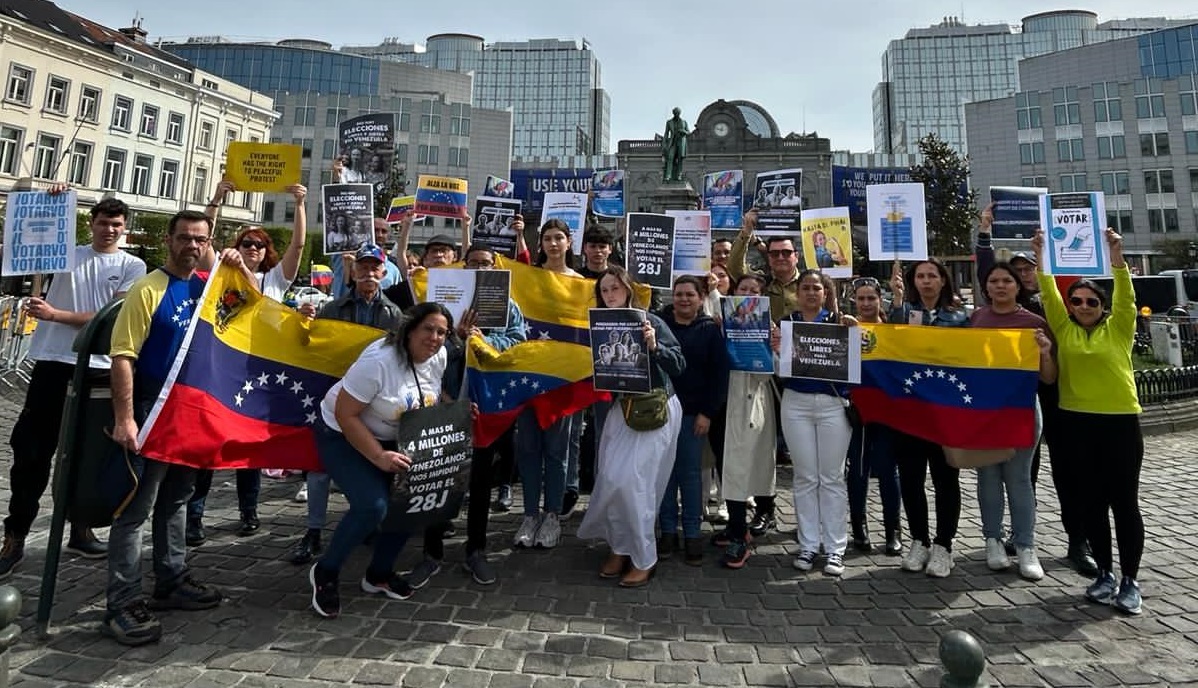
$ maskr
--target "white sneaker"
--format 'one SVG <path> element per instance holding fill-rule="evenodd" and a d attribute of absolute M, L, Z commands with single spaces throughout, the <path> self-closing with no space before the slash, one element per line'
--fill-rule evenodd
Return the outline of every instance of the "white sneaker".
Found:
<path fill-rule="evenodd" d="M 294 498 L 294 501 L 300 503 L 306 503 L 308 500 L 308 488 L 306 482 L 302 482 Z"/>
<path fill-rule="evenodd" d="M 1006 552 L 1003 542 L 999 539 L 995 538 L 986 538 L 986 550 L 987 564 L 990 570 L 995 571 L 1002 571 L 1006 570 L 1010 567 L 1011 563 L 1010 559 Z"/>
<path fill-rule="evenodd" d="M 925 572 L 929 577 L 944 578 L 948 577 L 954 566 L 954 562 L 952 553 L 941 545 L 933 544 L 930 550 L 930 554 L 927 566 Z"/>
<path fill-rule="evenodd" d="M 823 572 L 826 576 L 840 577 L 845 571 L 843 556 L 834 552 L 827 555 L 827 557 Z"/>
<path fill-rule="evenodd" d="M 514 546 L 526 548 L 533 546 L 533 542 L 541 522 L 541 516 L 525 516 L 523 519 L 514 539 Z"/>
<path fill-rule="evenodd" d="M 729 517 L 728 511 L 725 503 L 721 502 L 717 509 L 716 514 L 717 521 L 726 523 L 728 521 Z"/>
<path fill-rule="evenodd" d="M 797 570 L 806 572 L 811 571 L 814 567 L 814 562 L 818 555 L 816 551 L 803 551 L 792 561 L 792 566 Z"/>
<path fill-rule="evenodd" d="M 541 521 L 534 538 L 534 546 L 540 548 L 551 548 L 555 547 L 559 544 L 561 537 L 561 529 L 559 517 L 558 513 L 547 512 Z"/>
<path fill-rule="evenodd" d="M 1038 559 L 1038 556 L 1034 547 L 1018 548 L 1017 553 L 1018 566 L 1020 576 L 1027 580 L 1034 581 L 1040 581 L 1044 576 L 1044 571 Z"/>
<path fill-rule="evenodd" d="M 916 572 L 923 571 L 927 565 L 930 556 L 929 549 L 917 540 L 913 540 L 902 562 L 901 567 L 903 571 Z"/>

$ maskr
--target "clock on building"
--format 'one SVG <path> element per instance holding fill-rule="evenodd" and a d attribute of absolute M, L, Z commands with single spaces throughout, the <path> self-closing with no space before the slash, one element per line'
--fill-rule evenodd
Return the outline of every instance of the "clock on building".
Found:
<path fill-rule="evenodd" d="M 713 133 L 718 137 L 724 137 L 728 134 L 730 130 L 729 125 L 725 122 L 717 122 L 713 127 Z"/>

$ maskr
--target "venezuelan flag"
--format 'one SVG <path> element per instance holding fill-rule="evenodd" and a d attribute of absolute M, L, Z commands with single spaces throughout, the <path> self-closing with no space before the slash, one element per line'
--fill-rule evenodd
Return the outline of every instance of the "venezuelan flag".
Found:
<path fill-rule="evenodd" d="M 415 214 L 456 218 L 461 216 L 466 207 L 468 191 L 468 182 L 463 179 L 430 175 L 419 175 L 414 208 Z"/>
<path fill-rule="evenodd" d="M 996 449 L 1031 446 L 1034 441 L 1034 418 L 1040 354 L 1031 329 L 945 328 L 863 324 L 862 385 L 852 391 L 852 399 L 865 422 L 876 422 L 941 445 L 969 449 Z"/>
<path fill-rule="evenodd" d="M 382 336 L 380 330 L 343 322 L 308 318 L 276 301 L 262 296 L 239 271 L 221 264 L 206 286 L 198 318 L 194 319 L 161 393 L 140 435 L 143 456 L 199 468 L 277 468 L 322 471 L 313 434 L 325 392 L 336 383 L 368 344 Z"/>
<path fill-rule="evenodd" d="M 326 286 L 331 285 L 333 277 L 332 269 L 328 266 L 316 264 L 312 266 L 310 278 L 312 286 Z"/>

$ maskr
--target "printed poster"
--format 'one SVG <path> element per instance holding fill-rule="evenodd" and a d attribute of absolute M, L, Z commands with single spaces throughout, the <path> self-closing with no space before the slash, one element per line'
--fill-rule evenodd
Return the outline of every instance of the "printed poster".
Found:
<path fill-rule="evenodd" d="M 475 204 L 472 232 L 472 241 L 485 242 L 497 252 L 509 258 L 516 258 L 517 231 L 513 228 L 516 217 L 521 214 L 522 202 L 518 200 L 493 197 L 477 197 Z"/>
<path fill-rule="evenodd" d="M 712 244 L 711 217 L 709 211 L 691 211 L 667 210 L 665 214 L 674 218 L 674 251 L 672 269 L 672 277 L 686 274 L 704 276 L 711 270 L 711 248 Z"/>
<path fill-rule="evenodd" d="M 589 310 L 589 331 L 593 364 L 593 385 L 596 390 L 623 393 L 647 393 L 651 391 L 650 363 L 643 332 L 646 314 L 638 309 L 593 308 Z"/>
<path fill-rule="evenodd" d="M 702 208 L 711 212 L 711 228 L 716 229 L 740 229 L 743 224 L 742 198 L 743 194 L 743 170 L 728 170 L 705 175 L 702 198 Z"/>
<path fill-rule="evenodd" d="M 731 370 L 761 374 L 770 374 L 774 373 L 773 354 L 770 344 L 771 321 L 768 296 L 731 296 L 720 298 L 721 315 Z"/>
<path fill-rule="evenodd" d="M 339 183 L 368 183 L 378 192 L 384 191 L 389 184 L 395 149 L 395 116 L 389 112 L 363 115 L 339 122 L 339 155 L 344 166 Z"/>
<path fill-rule="evenodd" d="M 562 221 L 570 228 L 571 246 L 576 253 L 580 253 L 582 248 L 588 196 L 584 193 L 550 192 L 544 194 L 541 219 L 542 225 L 550 219 L 558 219 Z"/>
<path fill-rule="evenodd" d="M 508 322 L 511 273 L 506 270 L 478 270 L 441 267 L 427 271 L 427 299 L 443 305 L 450 311 L 455 323 L 460 322 L 466 310 L 473 310 L 477 318 L 476 325 L 479 329 L 507 328 Z"/>
<path fill-rule="evenodd" d="M 233 141 L 229 143 L 226 155 L 225 175 L 235 186 L 238 191 L 247 192 L 281 193 L 286 192 L 289 186 L 301 183 L 302 148 L 292 144 Z"/>
<path fill-rule="evenodd" d="M 324 254 L 332 254 L 354 252 L 364 244 L 373 242 L 373 188 L 367 184 L 329 184 L 322 187 L 324 247 Z"/>
<path fill-rule="evenodd" d="M 631 213 L 627 215 L 626 266 L 631 278 L 635 282 L 655 288 L 672 289 L 673 250 L 675 231 L 675 216 L 650 213 Z"/>
<path fill-rule="evenodd" d="M 926 260 L 928 256 L 925 195 L 922 183 L 873 184 L 866 187 L 868 222 L 868 249 L 869 259 L 875 261 L 914 260 Z"/>
<path fill-rule="evenodd" d="M 755 184 L 755 193 L 752 206 L 757 212 L 758 216 L 756 233 L 761 236 L 780 235 L 792 237 L 799 233 L 801 221 L 801 190 L 802 170 L 797 168 L 757 173 Z"/>
<path fill-rule="evenodd" d="M 509 199 L 514 198 L 515 189 L 514 185 L 511 181 L 492 175 L 488 175 L 485 186 L 483 195 L 488 197 Z"/>
<path fill-rule="evenodd" d="M 1048 194 L 1041 197 L 1040 220 L 1045 230 L 1045 251 L 1047 259 L 1044 271 L 1049 274 L 1079 276 L 1102 276 L 1111 274 L 1105 236 L 1105 200 L 1102 192 Z"/>
<path fill-rule="evenodd" d="M 401 222 L 403 214 L 414 210 L 415 204 L 415 195 L 413 195 L 395 197 L 391 200 L 386 219 L 388 224 L 397 224 Z M 414 215 L 413 222 L 423 219 L 424 216 Z"/>
<path fill-rule="evenodd" d="M 419 175 L 414 209 L 417 214 L 458 219 L 466 212 L 468 182 L 464 179 L 431 175 Z"/>
<path fill-rule="evenodd" d="M 73 189 L 53 195 L 45 191 L 9 192 L 3 234 L 3 268 L 0 272 L 5 275 L 27 275 L 71 272 L 74 267 L 77 208 L 77 194 Z"/>
<path fill-rule="evenodd" d="M 470 401 L 463 399 L 404 412 L 398 425 L 397 440 L 399 452 L 409 457 L 411 464 L 407 471 L 395 474 L 386 517 L 380 527 L 385 532 L 419 533 L 430 525 L 449 521 L 457 515 L 468 490 L 472 455 Z"/>
<path fill-rule="evenodd" d="M 817 269 L 832 278 L 847 278 L 853 275 L 853 257 L 850 213 L 847 207 L 803 210 L 801 218 L 801 230 L 802 252 L 806 269 Z"/>
<path fill-rule="evenodd" d="M 600 217 L 621 218 L 625 215 L 624 186 L 624 179 L 625 175 L 623 170 L 616 169 L 612 170 L 601 170 L 594 173 L 591 186 L 592 192 L 592 208 L 595 215 Z"/>
<path fill-rule="evenodd" d="M 781 329 L 780 376 L 787 378 L 804 378 L 839 383 L 861 383 L 861 342 L 860 327 L 850 327 L 837 324 L 813 323 L 784 320 L 780 322 Z"/>
<path fill-rule="evenodd" d="M 992 238 L 1005 239 L 1030 239 L 1041 226 L 1040 213 L 1040 197 L 1048 193 L 1047 188 L 1025 187 L 993 186 L 989 188 L 991 201 L 994 205 L 992 210 L 993 218 L 991 232 Z"/>

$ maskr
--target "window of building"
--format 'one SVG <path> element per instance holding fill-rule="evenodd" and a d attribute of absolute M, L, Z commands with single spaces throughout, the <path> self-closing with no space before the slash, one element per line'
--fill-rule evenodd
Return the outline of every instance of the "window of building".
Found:
<path fill-rule="evenodd" d="M 215 123 L 208 120 L 202 120 L 200 126 L 198 146 L 201 150 L 212 151 L 214 147 Z"/>
<path fill-rule="evenodd" d="M 1138 79 L 1134 83 L 1137 118 L 1141 119 L 1165 117 L 1164 98 L 1160 79 Z"/>
<path fill-rule="evenodd" d="M 1106 214 L 1107 216 L 1107 226 L 1114 229 L 1121 234 L 1134 233 L 1134 228 L 1132 222 L 1132 211 L 1128 209 L 1120 210 L 1108 209 Z"/>
<path fill-rule="evenodd" d="M 91 143 L 76 141 L 72 146 L 68 167 L 67 182 L 76 186 L 87 186 L 90 167 L 90 163 L 93 147 Z"/>
<path fill-rule="evenodd" d="M 159 113 L 159 108 L 154 106 L 147 105 L 143 105 L 139 134 L 151 138 L 156 138 Z"/>
<path fill-rule="evenodd" d="M 263 202 L 263 222 L 269 223 L 274 221 L 275 205 L 275 201 L 267 200 Z"/>
<path fill-rule="evenodd" d="M 122 96 L 116 96 L 114 103 L 114 107 L 112 116 L 111 127 L 118 130 L 127 131 L 131 131 L 131 113 L 133 106 L 133 101 L 129 98 Z"/>
<path fill-rule="evenodd" d="M 1021 178 L 1021 186 L 1039 188 L 1047 188 L 1047 176 L 1028 176 Z"/>
<path fill-rule="evenodd" d="M 423 164 L 434 165 L 438 164 L 439 154 L 439 146 L 418 145 L 418 164 Z"/>
<path fill-rule="evenodd" d="M 411 113 L 407 112 L 401 112 L 399 115 L 399 131 L 410 131 L 411 124 L 410 126 Z"/>
<path fill-rule="evenodd" d="M 1125 171 L 1100 172 L 1100 176 L 1102 191 L 1107 195 L 1125 195 L 1130 194 L 1129 173 Z"/>
<path fill-rule="evenodd" d="M 95 87 L 84 85 L 81 89 L 79 108 L 77 116 L 80 120 L 95 123 L 98 119 L 98 113 L 101 97 L 101 90 Z"/>
<path fill-rule="evenodd" d="M 205 203 L 208 198 L 208 184 L 207 180 L 208 174 L 208 170 L 203 167 L 198 167 L 194 169 L 193 180 L 193 187 L 191 197 L 192 203 Z"/>
<path fill-rule="evenodd" d="M 160 177 L 158 189 L 158 197 L 171 199 L 175 198 L 177 181 L 179 168 L 179 162 L 170 160 L 163 160 L 160 173 Z"/>
<path fill-rule="evenodd" d="M 8 101 L 29 106 L 34 75 L 33 70 L 13 63 L 10 67 L 8 82 L 4 97 Z"/>
<path fill-rule="evenodd" d="M 396 144 L 395 153 L 395 160 L 401 167 L 407 164 L 409 153 L 409 148 L 408 144 Z"/>
<path fill-rule="evenodd" d="M 1038 91 L 1016 93 L 1016 109 L 1018 129 L 1023 130 L 1041 128 L 1041 111 Z"/>
<path fill-rule="evenodd" d="M 1178 85 L 1181 110 L 1183 115 L 1194 115 L 1198 114 L 1198 82 L 1193 75 L 1186 75 L 1178 78 Z"/>
<path fill-rule="evenodd" d="M 1198 168 L 1189 168 L 1189 174 L 1191 191 L 1198 193 Z"/>
<path fill-rule="evenodd" d="M 1172 233 L 1179 232 L 1178 212 L 1176 208 L 1154 208 L 1148 210 L 1149 228 L 1150 233 Z"/>
<path fill-rule="evenodd" d="M 1019 144 L 1020 156 L 1021 164 L 1037 164 L 1044 163 L 1045 159 L 1043 142 L 1035 142 L 1033 143 L 1027 143 Z"/>
<path fill-rule="evenodd" d="M 168 120 L 165 139 L 167 143 L 182 144 L 185 119 L 183 114 L 172 112 L 168 116 Z"/>
<path fill-rule="evenodd" d="M 1159 170 L 1145 170 L 1143 174 L 1146 188 L 1146 193 L 1152 194 L 1161 193 L 1175 193 L 1173 173 L 1172 169 L 1161 169 Z"/>
<path fill-rule="evenodd" d="M 1092 84 L 1092 93 L 1094 100 L 1094 113 L 1096 122 L 1122 121 L 1122 116 L 1119 86 L 1117 82 L 1106 82 Z"/>
<path fill-rule="evenodd" d="M 293 138 L 290 142 L 294 145 L 300 146 L 302 150 L 302 159 L 311 159 L 312 155 L 313 139 L 307 138 Z"/>
<path fill-rule="evenodd" d="M 314 126 L 316 119 L 316 107 L 307 106 L 305 107 L 296 107 L 294 113 L 293 124 L 297 126 Z"/>
<path fill-rule="evenodd" d="M 1058 153 L 1058 159 L 1063 162 L 1084 160 L 1084 152 L 1083 139 L 1079 138 L 1073 139 L 1062 139 L 1057 141 Z"/>
<path fill-rule="evenodd" d="M 450 147 L 449 150 L 448 165 L 451 167 L 468 167 L 468 154 L 469 152 L 467 148 Z"/>
<path fill-rule="evenodd" d="M 61 114 L 66 114 L 69 95 L 70 82 L 63 78 L 57 76 L 51 75 L 48 81 L 44 107 L 48 111 Z"/>
<path fill-rule="evenodd" d="M 333 139 L 326 139 L 323 141 L 322 156 L 322 160 L 331 161 L 336 157 L 336 149 L 337 141 Z"/>
<path fill-rule="evenodd" d="M 1053 88 L 1054 118 L 1055 124 L 1059 126 L 1080 123 L 1080 108 L 1077 97 L 1077 88 L 1073 86 Z"/>
<path fill-rule="evenodd" d="M 225 145 L 224 154 L 227 155 L 228 148 L 231 143 L 237 141 L 239 136 L 239 132 L 235 129 L 230 128 L 226 130 L 226 140 Z"/>
<path fill-rule="evenodd" d="M 23 131 L 7 126 L 0 126 L 0 173 L 16 176 L 18 173 Z"/>
<path fill-rule="evenodd" d="M 451 123 L 450 134 L 465 136 L 470 136 L 470 117 L 453 116 L 455 117 L 451 117 Z"/>
<path fill-rule="evenodd" d="M 152 170 L 153 160 L 152 156 L 142 155 L 135 155 L 131 189 L 134 194 L 146 196 L 150 195 L 150 182 Z"/>
<path fill-rule="evenodd" d="M 1198 153 L 1198 131 L 1184 131 L 1185 143 L 1185 148 L 1187 153 L 1193 154 Z"/>
<path fill-rule="evenodd" d="M 34 163 L 32 173 L 34 177 L 45 179 L 54 179 L 58 155 L 62 141 L 61 137 L 43 133 L 38 135 L 34 156 Z"/>
<path fill-rule="evenodd" d="M 1087 176 L 1084 172 L 1079 174 L 1069 174 L 1061 175 L 1059 179 L 1060 183 L 1060 188 L 1062 192 L 1084 192 L 1089 191 L 1087 184 Z"/>
<path fill-rule="evenodd" d="M 284 214 L 283 221 L 286 223 L 290 223 L 294 221 L 296 210 L 296 203 L 293 201 L 286 201 L 284 207 Z"/>
<path fill-rule="evenodd" d="M 1126 157 L 1125 137 L 1122 135 L 1115 135 L 1113 136 L 1101 136 L 1097 138 L 1098 159 L 1113 159 Z"/>
<path fill-rule="evenodd" d="M 348 118 L 348 110 L 344 108 L 328 108 L 326 111 L 326 127 L 334 127 L 338 126 L 340 122 Z"/>
<path fill-rule="evenodd" d="M 123 177 L 126 160 L 126 152 L 118 149 L 109 148 L 106 153 L 103 175 L 101 182 L 101 188 L 114 191 L 120 191 L 123 181 Z"/>
<path fill-rule="evenodd" d="M 1140 134 L 1141 156 L 1162 156 L 1170 154 L 1169 139 L 1167 133 Z"/>
<path fill-rule="evenodd" d="M 421 115 L 420 124 L 420 133 L 440 133 L 440 124 L 441 116 L 437 114 L 426 114 Z"/>

